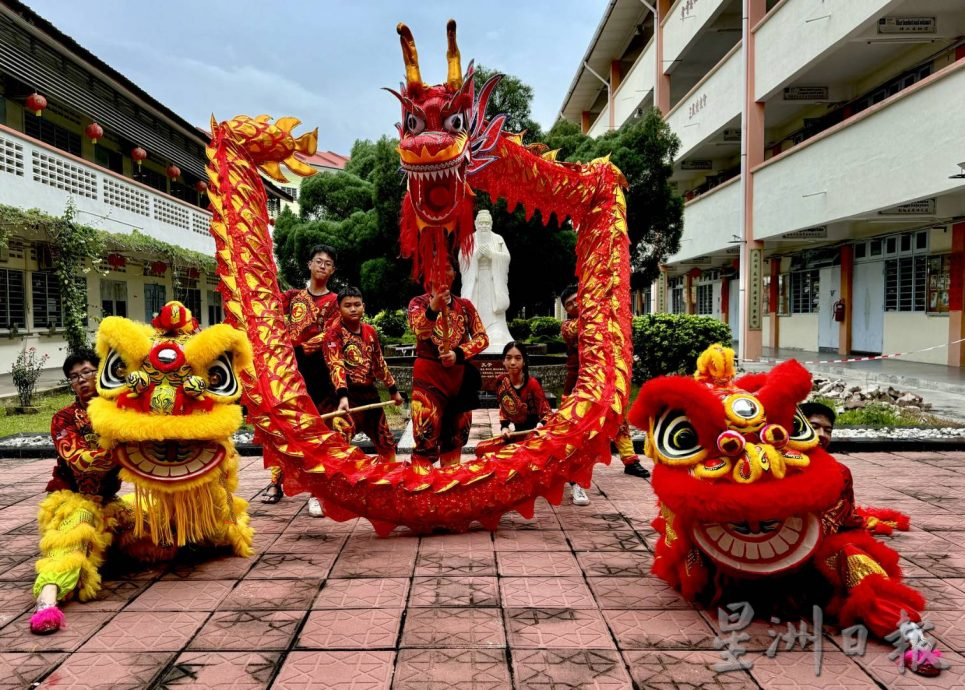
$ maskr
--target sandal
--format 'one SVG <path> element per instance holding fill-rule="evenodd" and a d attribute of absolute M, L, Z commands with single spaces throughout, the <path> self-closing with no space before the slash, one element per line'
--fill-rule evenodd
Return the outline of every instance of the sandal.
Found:
<path fill-rule="evenodd" d="M 261 499 L 261 502 L 265 504 L 276 504 L 282 499 L 282 489 L 280 484 L 272 483 L 264 490 L 264 494 Z"/>

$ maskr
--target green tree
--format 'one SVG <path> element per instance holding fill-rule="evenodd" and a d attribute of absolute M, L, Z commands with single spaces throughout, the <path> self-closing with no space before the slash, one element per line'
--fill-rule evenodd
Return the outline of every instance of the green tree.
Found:
<path fill-rule="evenodd" d="M 320 220 L 324 219 L 337 220 L 347 217 L 357 211 L 366 211 L 372 208 L 373 192 L 371 183 L 351 173 L 342 172 L 334 174 L 326 173 L 317 174 L 303 183 L 301 187 L 300 204 L 301 216 L 303 220 Z"/>
<path fill-rule="evenodd" d="M 526 144 L 540 141 L 542 137 L 541 127 L 531 116 L 530 104 L 533 98 L 533 89 L 514 76 L 505 73 L 502 79 L 492 92 L 486 110 L 486 119 L 491 119 L 501 114 L 507 114 L 504 130 L 514 133 L 525 132 L 523 139 Z M 498 72 L 479 65 L 474 72 L 475 89 L 478 94 L 483 85 Z"/>
<path fill-rule="evenodd" d="M 628 181 L 627 198 L 628 226 L 632 249 L 632 260 L 635 283 L 642 285 L 649 285 L 659 275 L 659 264 L 678 251 L 683 227 L 683 199 L 670 181 L 673 171 L 673 161 L 680 146 L 679 138 L 674 134 L 657 109 L 653 108 L 641 118 L 629 122 L 616 132 L 610 132 L 595 140 L 594 158 L 609 154 L 614 164 L 621 169 Z"/>

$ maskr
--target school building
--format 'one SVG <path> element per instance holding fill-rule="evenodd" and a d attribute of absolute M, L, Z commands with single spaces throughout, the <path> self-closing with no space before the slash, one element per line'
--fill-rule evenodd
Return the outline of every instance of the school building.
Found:
<path fill-rule="evenodd" d="M 177 298 L 189 306 L 204 326 L 222 321 L 223 313 L 216 275 L 164 248 L 169 247 L 214 256 L 206 191 L 205 154 L 208 133 L 191 124 L 24 5 L 14 0 L 0 0 L 0 205 L 25 212 L 34 208 L 51 217 L 61 217 L 72 203 L 75 222 L 111 233 L 99 265 L 75 277 L 87 289 L 89 330 L 94 331 L 101 317 L 113 314 L 149 321 L 166 301 Z M 21 348 L 31 346 L 50 356 L 49 366 L 59 367 L 64 355 L 62 291 L 54 270 L 59 254 L 51 236 L 30 223 L 28 216 L 5 212 L 0 218 L 0 370 L 7 373 Z M 292 203 L 292 194 L 266 182 L 271 207 L 277 211 L 282 203 Z M 133 250 L 122 239 L 136 232 L 149 239 Z"/>
<path fill-rule="evenodd" d="M 560 114 L 596 137 L 657 107 L 681 141 L 672 176 L 686 200 L 681 250 L 668 260 L 659 280 L 636 296 L 637 309 L 711 315 L 729 323 L 744 358 L 758 358 L 766 347 L 841 353 L 910 353 L 905 359 L 961 367 L 965 362 L 963 307 L 965 293 L 965 2 L 948 0 L 610 0 L 564 99 Z"/>

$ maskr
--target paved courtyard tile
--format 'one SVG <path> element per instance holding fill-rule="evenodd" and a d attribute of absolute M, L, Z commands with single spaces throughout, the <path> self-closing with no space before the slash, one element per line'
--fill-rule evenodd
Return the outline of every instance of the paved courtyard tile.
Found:
<path fill-rule="evenodd" d="M 477 528 L 467 534 L 420 536 L 401 530 L 381 539 L 364 519 L 339 523 L 306 515 L 306 496 L 285 497 L 277 506 L 252 503 L 256 555 L 249 559 L 194 553 L 170 563 L 135 569 L 111 567 L 97 601 L 66 605 L 68 628 L 48 637 L 36 637 L 27 630 L 37 538 L 34 520 L 42 489 L 23 480 L 49 473 L 50 461 L 0 461 L 0 688 L 393 688 L 399 690 L 538 688 L 740 689 L 749 688 L 965 688 L 965 485 L 954 472 L 965 460 L 965 453 L 877 453 L 842 456 L 852 470 L 860 504 L 912 510 L 912 530 L 885 539 L 900 552 L 907 579 L 930 601 L 925 615 L 951 669 L 935 680 L 899 672 L 887 643 L 870 641 L 864 656 L 845 656 L 837 629 L 827 622 L 820 677 L 814 675 L 814 653 L 797 649 L 765 657 L 775 625 L 758 619 L 745 630 L 748 669 L 719 673 L 717 612 L 693 606 L 651 572 L 656 535 L 651 527 L 655 498 L 649 482 L 624 475 L 618 466 L 595 468 L 590 506 L 572 506 L 568 493 L 558 508 L 538 500 L 533 521 L 505 515 L 495 535 Z M 244 461 L 239 495 L 253 499 L 268 480 L 259 459 Z"/>

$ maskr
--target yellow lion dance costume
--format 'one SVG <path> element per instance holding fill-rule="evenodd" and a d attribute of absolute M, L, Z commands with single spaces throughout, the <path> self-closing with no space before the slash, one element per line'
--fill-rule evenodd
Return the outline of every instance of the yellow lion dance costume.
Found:
<path fill-rule="evenodd" d="M 149 562 L 171 558 L 179 547 L 189 544 L 230 548 L 236 556 L 252 556 L 253 531 L 250 527 L 246 501 L 232 494 L 237 487 L 238 455 L 230 438 L 243 421 L 237 372 L 251 367 L 252 349 L 243 333 L 222 323 L 201 331 L 187 307 L 170 301 L 153 321 L 153 327 L 118 317 L 105 317 L 98 331 L 96 349 L 101 360 L 97 374 L 97 396 L 88 403 L 88 413 L 104 454 L 101 463 L 120 467 L 120 477 L 134 486 L 135 492 L 118 500 L 68 490 L 54 491 L 41 503 L 38 517 L 41 539 L 34 596 L 46 585 L 56 584 L 58 603 L 75 595 L 81 602 L 95 598 L 100 590 L 100 569 L 110 546 L 123 552 L 127 557 Z M 55 607 L 40 608 L 30 623 L 35 632 L 51 632 L 63 626 L 63 613 Z"/>

